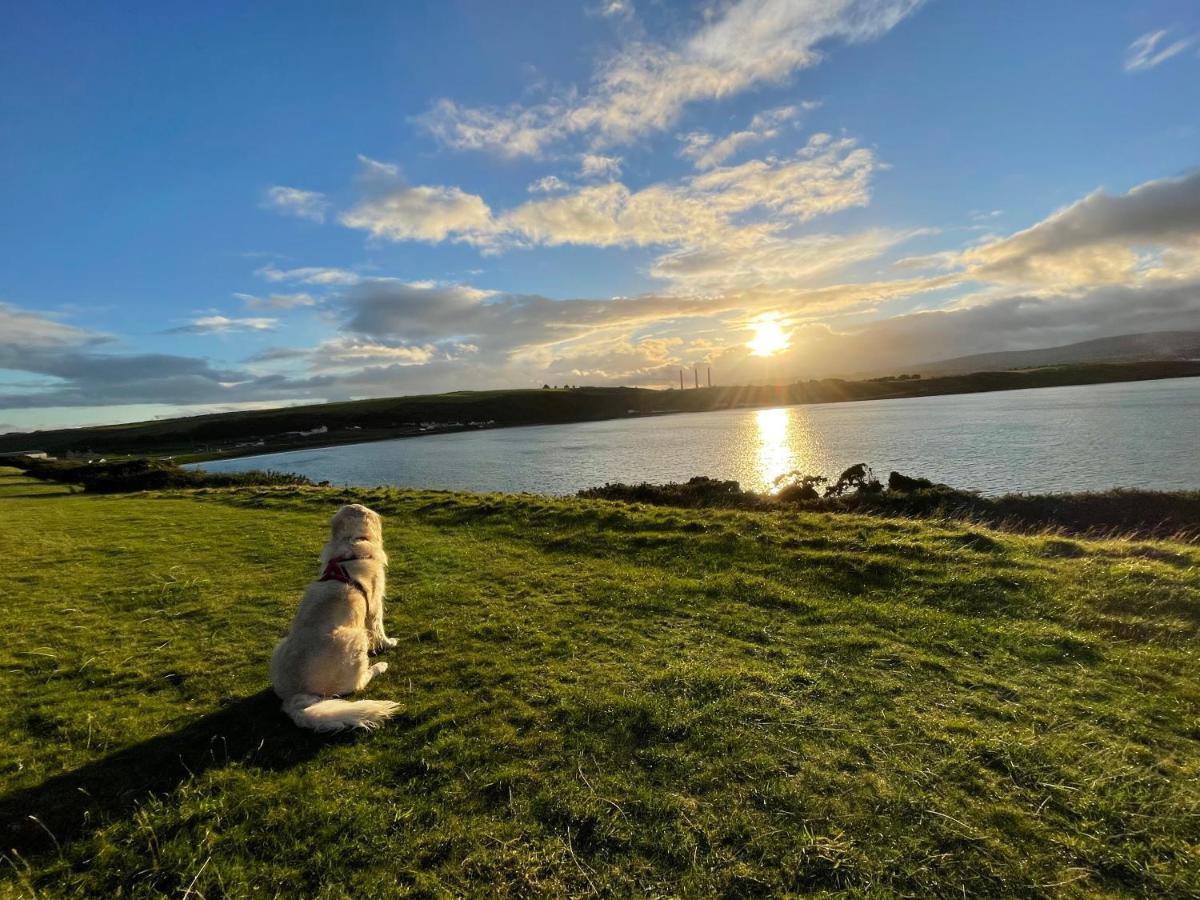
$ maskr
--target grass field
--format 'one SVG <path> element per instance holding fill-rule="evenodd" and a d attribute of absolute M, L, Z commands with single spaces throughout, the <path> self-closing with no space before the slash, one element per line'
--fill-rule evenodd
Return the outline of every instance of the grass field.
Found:
<path fill-rule="evenodd" d="M 0 896 L 148 897 L 607 894 L 741 896 L 815 891 L 921 895 L 1197 895 L 1200 891 L 1200 547 L 1164 542 L 1085 541 L 880 518 L 635 507 L 602 502 L 403 491 L 284 488 L 94 497 L 0 472 L 0 533 L 4 533 L 4 639 L 1 643 Z M 381 511 L 392 565 L 387 630 L 401 641 L 366 696 L 399 700 L 404 714 L 377 733 L 322 739 L 292 727 L 266 690 L 266 662 L 315 566 L 329 514 L 351 497 Z"/>

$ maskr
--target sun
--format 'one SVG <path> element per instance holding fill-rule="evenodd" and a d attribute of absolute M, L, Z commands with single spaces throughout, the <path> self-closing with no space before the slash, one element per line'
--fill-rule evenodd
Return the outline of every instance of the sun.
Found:
<path fill-rule="evenodd" d="M 774 355 L 788 348 L 789 344 L 789 336 L 774 317 L 763 317 L 753 323 L 754 337 L 746 343 L 754 355 L 766 357 Z"/>

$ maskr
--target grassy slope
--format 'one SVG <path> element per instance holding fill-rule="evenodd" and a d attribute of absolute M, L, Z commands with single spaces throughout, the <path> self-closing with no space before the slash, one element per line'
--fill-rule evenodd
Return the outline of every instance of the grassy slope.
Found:
<path fill-rule="evenodd" d="M 415 893 L 756 893 L 817 888 L 955 894 L 1200 892 L 1200 681 L 1197 664 L 1200 549 L 1177 544 L 1068 541 L 877 518 L 636 508 L 593 502 L 419 492 L 295 489 L 117 497 L 55 496 L 10 474 L 0 478 L 7 634 L 0 648 L 0 713 L 3 717 L 0 895 L 148 896 L 161 894 L 327 896 Z M 267 658 L 314 566 L 328 514 L 350 495 L 384 512 L 393 570 L 388 629 L 401 643 L 367 695 L 404 702 L 404 716 L 376 734 L 322 740 L 292 728 L 263 691 Z"/>

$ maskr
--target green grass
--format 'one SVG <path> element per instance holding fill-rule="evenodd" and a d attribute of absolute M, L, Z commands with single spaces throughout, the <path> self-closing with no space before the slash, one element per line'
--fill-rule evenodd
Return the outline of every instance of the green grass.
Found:
<path fill-rule="evenodd" d="M 11 474 L 0 477 L 0 524 L 5 540 L 5 639 L 1 643 L 0 896 L 345 896 L 526 894 L 755 895 L 816 891 L 926 896 L 1200 894 L 1200 547 L 1164 542 L 1085 541 L 868 517 L 635 507 L 592 501 L 400 491 L 268 488 L 121 496 L 56 495 Z M 351 497 L 383 512 L 392 566 L 387 628 L 401 642 L 366 695 L 404 703 L 404 714 L 377 733 L 323 739 L 293 728 L 266 689 L 266 662 L 314 568 L 329 514 Z"/>

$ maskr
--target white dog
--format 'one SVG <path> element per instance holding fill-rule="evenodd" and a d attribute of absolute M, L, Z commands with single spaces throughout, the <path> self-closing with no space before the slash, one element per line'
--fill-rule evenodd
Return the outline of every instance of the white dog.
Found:
<path fill-rule="evenodd" d="M 383 549 L 381 518 L 362 504 L 343 506 L 331 520 L 331 538 L 320 553 L 320 577 L 309 585 L 286 636 L 276 645 L 269 667 L 274 692 L 284 701 L 283 710 L 298 726 L 327 733 L 353 727 L 374 728 L 396 712 L 400 704 L 387 701 L 363 700 L 353 702 L 334 698 L 360 690 L 388 668 L 385 662 L 370 663 L 368 653 L 395 646 L 397 640 L 387 637 L 382 620 L 387 557 Z"/>

